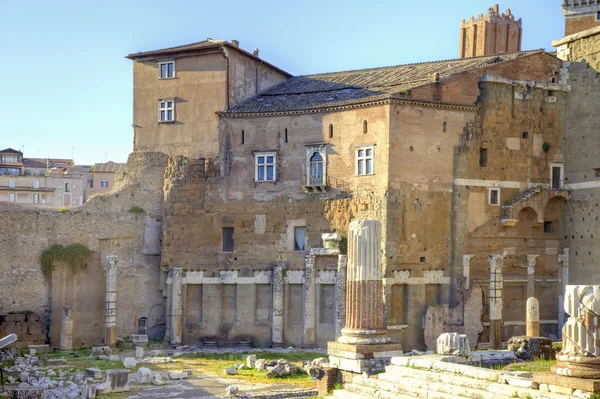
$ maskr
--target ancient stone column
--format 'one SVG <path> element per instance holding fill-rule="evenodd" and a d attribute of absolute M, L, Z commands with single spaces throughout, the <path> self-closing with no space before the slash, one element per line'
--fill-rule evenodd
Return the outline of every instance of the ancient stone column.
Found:
<path fill-rule="evenodd" d="M 172 282 L 171 305 L 171 343 L 176 344 L 180 344 L 182 340 L 183 312 L 182 283 L 183 271 L 182 267 L 174 267 L 172 270 Z"/>
<path fill-rule="evenodd" d="M 63 310 L 61 324 L 60 349 L 64 351 L 71 350 L 73 349 L 72 339 L 73 331 L 73 324 L 72 311 L 71 307 L 67 306 L 63 306 Z"/>
<path fill-rule="evenodd" d="M 105 327 L 105 344 L 109 346 L 116 346 L 116 324 L 117 318 L 116 311 L 117 289 L 117 272 L 118 256 L 114 255 L 106 256 L 106 304 Z"/>
<path fill-rule="evenodd" d="M 540 337 L 540 329 L 539 306 L 539 301 L 534 297 L 529 297 L 526 304 L 526 337 Z"/>
<path fill-rule="evenodd" d="M 466 290 L 470 288 L 470 264 L 471 258 L 475 255 L 463 255 L 463 278 L 465 278 L 465 282 L 464 286 Z"/>
<path fill-rule="evenodd" d="M 310 254 L 306 256 L 305 264 L 304 285 L 304 346 L 310 347 L 316 345 L 316 312 L 315 305 L 316 307 L 315 273 L 316 275 L 315 266 L 315 255 Z"/>
<path fill-rule="evenodd" d="M 276 266 L 273 271 L 272 286 L 273 313 L 272 320 L 272 347 L 283 347 L 284 310 L 284 266 Z"/>
<path fill-rule="evenodd" d="M 490 340 L 490 347 L 493 349 L 502 349 L 502 324 L 503 296 L 503 278 L 502 274 L 503 264 L 503 259 L 502 255 L 489 254 L 490 272 L 490 291 L 489 296 L 490 310 L 489 314 L 490 320 L 489 334 Z"/>
<path fill-rule="evenodd" d="M 568 285 L 565 290 L 564 309 L 570 316 L 563 328 L 563 343 L 562 350 L 556 355 L 557 363 L 551 368 L 556 374 L 574 377 L 600 379 L 600 333 L 598 329 L 600 325 L 600 286 L 586 286 Z"/>
<path fill-rule="evenodd" d="M 336 339 L 341 336 L 341 332 L 345 325 L 346 309 L 346 289 L 347 267 L 347 255 L 338 255 L 338 265 L 335 283 L 335 337 Z"/>
<path fill-rule="evenodd" d="M 562 340 L 562 335 L 563 327 L 565 323 L 564 300 L 562 293 L 564 293 L 568 284 L 569 276 L 569 248 L 563 248 L 563 254 L 558 254 L 558 262 L 562 264 L 561 292 L 558 299 L 558 320 L 559 336 Z"/>
<path fill-rule="evenodd" d="M 341 343 L 362 344 L 375 344 L 386 343 L 390 341 L 385 328 L 383 314 L 383 291 L 382 272 L 380 258 L 380 239 L 381 229 L 379 221 L 369 220 L 357 220 L 350 223 L 348 238 L 348 254 L 346 300 L 346 319 L 345 326 L 342 330 L 342 335 L 337 341 Z"/>
<path fill-rule="evenodd" d="M 527 296 L 528 298 L 535 297 L 535 269 L 536 261 L 539 255 L 527 255 Z"/>

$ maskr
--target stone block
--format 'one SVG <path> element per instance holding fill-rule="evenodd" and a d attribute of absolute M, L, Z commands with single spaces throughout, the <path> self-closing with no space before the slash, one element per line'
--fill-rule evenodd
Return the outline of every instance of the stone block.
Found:
<path fill-rule="evenodd" d="M 15 387 L 10 390 L 10 399 L 44 399 L 45 395 L 45 389 L 37 387 Z"/>
<path fill-rule="evenodd" d="M 144 356 L 144 348 L 140 346 L 136 346 L 136 353 L 135 357 L 139 359 L 142 359 Z"/>
<path fill-rule="evenodd" d="M 148 336 L 144 334 L 131 334 L 131 337 L 133 344 L 146 344 L 150 341 L 148 341 Z"/>
<path fill-rule="evenodd" d="M 86 368 L 85 371 L 85 378 L 92 378 L 96 380 L 100 380 L 103 376 L 103 375 L 102 371 L 98 368 Z"/>
<path fill-rule="evenodd" d="M 139 383 L 143 384 L 152 382 L 153 377 L 152 376 L 152 371 L 148 368 L 142 367 L 138 369 L 136 376 L 138 383 Z"/>
<path fill-rule="evenodd" d="M 108 383 L 109 387 L 109 392 L 124 392 L 129 391 L 129 370 L 106 370 L 105 383 Z"/>
<path fill-rule="evenodd" d="M 596 379 L 578 378 L 558 375 L 552 372 L 535 372 L 533 375 L 533 380 L 539 383 L 541 391 L 543 384 L 547 387 L 550 385 L 558 386 L 589 392 L 600 392 L 600 380 Z"/>
<path fill-rule="evenodd" d="M 441 355 L 462 356 L 467 357 L 471 355 L 470 345 L 467 337 L 465 334 L 453 333 L 444 333 L 438 337 L 436 347 L 436 354 Z"/>
<path fill-rule="evenodd" d="M 127 357 L 123 359 L 123 363 L 124 367 L 129 368 L 133 368 L 137 366 L 137 360 L 133 357 Z"/>
<path fill-rule="evenodd" d="M 555 353 L 553 348 L 551 339 L 543 337 L 534 337 L 518 336 L 516 337 L 511 337 L 508 342 L 508 349 L 514 352 L 517 358 L 527 361 L 538 359 L 551 360 L 555 359 Z"/>

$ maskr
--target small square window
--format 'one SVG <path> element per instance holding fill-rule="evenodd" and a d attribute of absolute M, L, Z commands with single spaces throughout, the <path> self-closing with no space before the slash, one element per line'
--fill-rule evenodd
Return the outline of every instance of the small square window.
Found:
<path fill-rule="evenodd" d="M 524 139 L 528 139 L 528 132 L 523 132 L 522 134 L 522 138 Z"/>
<path fill-rule="evenodd" d="M 234 248 L 234 228 L 232 227 L 222 228 L 223 238 L 223 252 L 233 252 Z"/>
<path fill-rule="evenodd" d="M 15 194 L 13 193 L 9 193 L 9 202 L 15 202 Z"/>
<path fill-rule="evenodd" d="M 165 79 L 174 78 L 175 76 L 175 62 L 173 61 L 166 61 L 158 63 L 159 77 L 161 79 Z"/>
<path fill-rule="evenodd" d="M 420 257 L 420 263 L 426 263 L 426 257 Z"/>
<path fill-rule="evenodd" d="M 158 105 L 158 118 L 159 122 L 171 122 L 175 120 L 175 103 L 174 99 L 162 99 L 164 100 L 159 100 Z"/>
<path fill-rule="evenodd" d="M 87 188 L 93 188 L 93 180 L 87 180 Z"/>
<path fill-rule="evenodd" d="M 268 153 L 255 153 L 255 181 L 259 182 L 272 181 L 276 181 L 276 152 L 270 152 Z"/>
<path fill-rule="evenodd" d="M 108 180 L 101 180 L 101 187 L 106 188 L 108 187 Z"/>
<path fill-rule="evenodd" d="M 544 224 L 544 233 L 548 233 L 550 234 L 554 233 L 555 229 L 554 228 L 554 222 L 552 221 L 545 221 Z"/>
<path fill-rule="evenodd" d="M 500 203 L 500 189 L 489 189 L 489 204 L 491 205 L 498 206 Z"/>
<path fill-rule="evenodd" d="M 304 251 L 305 245 L 306 226 L 298 226 L 294 228 L 294 251 Z"/>

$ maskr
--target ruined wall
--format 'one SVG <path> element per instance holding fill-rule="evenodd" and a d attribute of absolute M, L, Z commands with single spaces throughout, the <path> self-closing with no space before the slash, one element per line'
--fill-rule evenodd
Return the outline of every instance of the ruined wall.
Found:
<path fill-rule="evenodd" d="M 567 98 L 566 87 L 557 84 L 541 85 L 536 88 L 501 79 L 496 82 L 489 81 L 481 84 L 481 93 L 478 104 L 482 108 L 474 123 L 469 125 L 456 151 L 453 203 L 452 261 L 454 265 L 453 279 L 459 281 L 465 278 L 480 285 L 483 290 L 483 320 L 486 327 L 489 317 L 489 253 L 505 254 L 503 273 L 505 283 L 503 316 L 504 324 L 503 336 L 506 341 L 510 336 L 524 333 L 524 314 L 528 285 L 532 286 L 542 308 L 547 311 L 542 318 L 544 333 L 558 336 L 558 309 L 561 269 L 559 258 L 567 244 L 562 226 L 557 224 L 555 229 L 544 231 L 545 221 L 562 222 L 566 214 L 565 203 L 569 196 L 565 191 L 545 189 L 529 198 L 514 198 L 535 183 L 550 184 L 550 166 L 564 164 L 564 122 Z M 499 205 L 490 204 L 490 189 L 499 189 Z M 536 255 L 532 277 L 528 273 L 528 263 L 526 255 Z M 487 150 L 487 163 L 484 167 L 480 162 L 482 150 Z M 505 222 L 509 213 L 514 212 L 514 222 Z M 487 328 L 479 342 L 487 342 Z M 548 153 L 543 150 L 543 142 L 548 143 Z M 463 261 L 463 255 L 472 255 L 468 261 Z"/>
<path fill-rule="evenodd" d="M 600 256 L 596 238 L 600 236 L 599 208 L 600 184 L 600 165 L 598 161 L 597 150 L 600 140 L 598 129 L 600 121 L 600 28 L 597 27 L 565 38 L 553 43 L 558 49 L 559 56 L 570 62 L 565 62 L 564 78 L 571 87 L 568 102 L 566 124 L 566 164 L 565 179 L 574 192 L 570 206 L 569 220 L 566 224 L 566 234 L 570 241 L 570 252 L 571 262 L 568 278 L 569 284 L 600 284 L 600 277 L 596 272 Z"/>
<path fill-rule="evenodd" d="M 45 326 L 50 324 L 50 343 L 58 346 L 62 306 L 73 306 L 74 330 L 73 344 L 77 346 L 102 343 L 104 325 L 105 271 L 105 255 L 119 255 L 117 306 L 117 334 L 121 336 L 137 332 L 137 322 L 140 317 L 148 317 L 153 336 L 161 337 L 164 330 L 164 312 L 159 275 L 160 249 L 159 245 L 162 211 L 162 185 L 166 156 L 158 153 L 135 153 L 130 155 L 126 171 L 111 193 L 98 196 L 84 205 L 65 212 L 29 209 L 13 205 L 3 205 L 0 209 L 2 220 L 0 247 L 0 271 L 3 276 L 3 288 L 0 292 L 0 313 L 29 310 L 43 317 Z M 40 253 L 54 244 L 66 244 L 83 243 L 93 252 L 85 270 L 71 271 L 68 264 L 58 264 L 50 280 L 42 275 L 40 260 Z M 141 207 L 145 212 L 141 214 L 129 212 L 132 206 Z"/>
<path fill-rule="evenodd" d="M 411 90 L 411 97 L 416 98 L 472 104 L 476 102 L 479 92 L 478 84 L 482 75 L 489 74 L 499 76 L 509 79 L 527 81 L 532 80 L 546 82 L 558 81 L 558 75 L 561 69 L 562 62 L 557 58 L 543 52 L 530 52 L 513 61 L 501 62 L 495 64 L 491 63 L 489 67 L 472 72 L 466 72 L 460 77 L 429 84 Z"/>

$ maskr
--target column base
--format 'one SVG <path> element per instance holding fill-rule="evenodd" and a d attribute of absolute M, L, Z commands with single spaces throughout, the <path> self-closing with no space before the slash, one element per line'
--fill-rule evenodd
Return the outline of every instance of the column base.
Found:
<path fill-rule="evenodd" d="M 556 364 L 551 367 L 551 371 L 559 375 L 588 379 L 600 379 L 600 358 L 596 357 L 579 355 L 566 355 L 561 352 L 556 355 Z"/>
<path fill-rule="evenodd" d="M 344 343 L 339 342 L 328 342 L 328 347 L 329 363 L 330 367 L 336 367 L 340 370 L 359 374 L 366 373 L 373 373 L 385 371 L 385 366 L 391 365 L 391 358 L 397 356 L 403 356 L 402 348 L 401 344 L 389 343 L 359 344 Z"/>
<path fill-rule="evenodd" d="M 364 330 L 342 329 L 342 335 L 337 340 L 337 342 L 345 344 L 364 345 L 383 344 L 388 344 L 391 340 L 387 335 L 387 330 Z"/>

